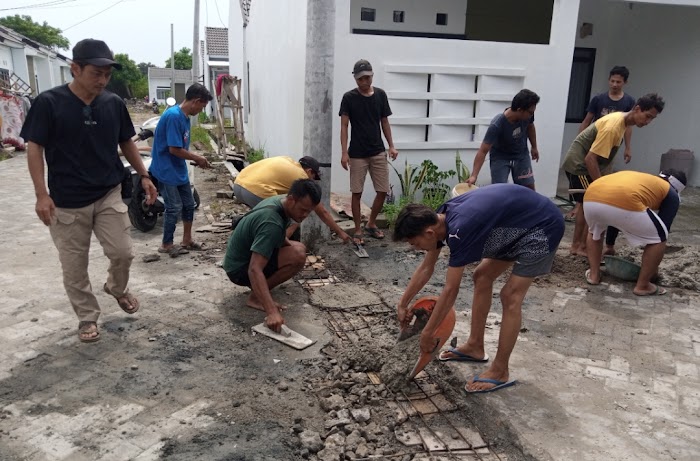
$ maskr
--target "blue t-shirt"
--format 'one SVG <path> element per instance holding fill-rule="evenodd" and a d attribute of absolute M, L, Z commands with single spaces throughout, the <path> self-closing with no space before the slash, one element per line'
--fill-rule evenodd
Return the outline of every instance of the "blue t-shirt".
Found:
<path fill-rule="evenodd" d="M 523 186 L 512 184 L 492 184 L 461 195 L 446 202 L 436 212 L 446 214 L 447 238 L 446 244 L 450 247 L 449 267 L 460 267 L 487 258 L 511 261 L 518 260 L 538 259 L 556 250 L 564 232 L 564 221 L 561 212 L 549 199 Z"/>
<path fill-rule="evenodd" d="M 185 159 L 174 156 L 169 151 L 169 147 L 178 147 L 189 151 L 190 131 L 190 120 L 177 105 L 166 110 L 162 115 L 156 127 L 152 152 L 152 161 L 149 170 L 158 181 L 171 186 L 177 186 L 189 183 L 187 164 Z"/>
<path fill-rule="evenodd" d="M 490 151 L 491 158 L 496 157 L 504 159 L 515 159 L 528 155 L 527 139 L 527 129 L 530 124 L 534 122 L 534 115 L 530 120 L 520 121 L 513 123 L 509 122 L 505 115 L 502 113 L 497 115 L 493 118 L 484 138 L 483 142 L 492 145 Z"/>
<path fill-rule="evenodd" d="M 622 98 L 616 101 L 610 98 L 608 92 L 607 92 L 596 95 L 592 98 L 586 111 L 594 114 L 593 122 L 613 112 L 627 112 L 633 109 L 636 104 L 635 98 L 625 93 Z"/>

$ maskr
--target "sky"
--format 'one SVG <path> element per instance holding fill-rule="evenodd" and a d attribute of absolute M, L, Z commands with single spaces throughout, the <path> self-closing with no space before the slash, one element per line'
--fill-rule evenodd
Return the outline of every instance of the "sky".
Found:
<path fill-rule="evenodd" d="M 46 21 L 50 26 L 61 29 L 72 47 L 83 38 L 93 38 L 105 41 L 114 53 L 125 53 L 137 63 L 150 62 L 160 67 L 164 66 L 165 62 L 171 55 L 171 23 L 174 27 L 174 47 L 176 51 L 184 47 L 192 49 L 194 29 L 194 0 L 1 0 L 0 5 L 0 17 L 18 15 L 29 15 L 35 22 L 42 23 Z M 228 27 L 229 7 L 229 0 L 200 0 L 200 40 L 204 39 L 204 27 Z M 71 50 L 58 50 L 70 58 Z M 233 4 L 238 8 L 238 1 Z"/>

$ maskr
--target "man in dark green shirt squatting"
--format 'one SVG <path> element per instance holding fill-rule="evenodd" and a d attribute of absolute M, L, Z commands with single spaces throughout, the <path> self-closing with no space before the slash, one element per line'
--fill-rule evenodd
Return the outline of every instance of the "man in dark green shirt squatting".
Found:
<path fill-rule="evenodd" d="M 284 322 L 282 312 L 286 307 L 275 301 L 270 293 L 271 289 L 288 280 L 303 269 L 306 259 L 306 247 L 302 243 L 289 240 L 286 236 L 286 229 L 291 221 L 301 223 L 314 209 L 321 199 L 321 189 L 312 179 L 299 179 L 294 182 L 286 196 L 281 195 L 268 198 L 262 201 L 240 220 L 228 240 L 223 266 L 229 278 L 234 284 L 250 287 L 252 291 L 246 303 L 250 307 L 266 312 L 265 324 L 268 328 L 279 333 Z"/>

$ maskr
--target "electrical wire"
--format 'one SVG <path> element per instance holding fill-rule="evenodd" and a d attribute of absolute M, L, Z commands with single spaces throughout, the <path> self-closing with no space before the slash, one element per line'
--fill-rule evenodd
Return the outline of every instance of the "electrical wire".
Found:
<path fill-rule="evenodd" d="M 4 8 L 0 8 L 0 11 L 20 10 L 31 9 L 37 9 L 54 6 L 62 5 L 62 4 L 75 2 L 77 0 L 53 0 L 53 1 L 42 3 L 24 6 L 18 7 Z"/>
<path fill-rule="evenodd" d="M 214 0 L 214 3 L 216 7 L 217 14 L 221 23 L 223 27 L 227 27 L 226 25 L 221 18 L 220 12 L 219 11 L 218 4 L 217 0 Z"/>
<path fill-rule="evenodd" d="M 85 22 L 90 19 L 91 19 L 104 12 L 123 2 L 124 0 L 118 0 L 118 1 L 106 8 L 83 20 L 64 29 L 63 28 L 63 32 L 64 32 L 76 26 Z"/>

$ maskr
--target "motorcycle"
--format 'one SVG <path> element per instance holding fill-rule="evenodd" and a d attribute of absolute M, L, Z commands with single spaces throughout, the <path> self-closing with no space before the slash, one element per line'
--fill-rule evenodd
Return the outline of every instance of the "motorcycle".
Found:
<path fill-rule="evenodd" d="M 122 195 L 124 203 L 128 205 L 128 214 L 133 227 L 143 232 L 147 232 L 153 229 L 156 225 L 158 217 L 165 212 L 164 198 L 159 193 L 155 202 L 151 205 L 146 205 L 146 195 L 141 183 L 141 178 L 126 158 L 122 158 L 125 176 L 122 186 Z M 158 181 L 150 172 L 152 141 L 160 116 L 149 119 L 143 123 L 139 132 L 133 139 L 135 142 L 146 141 L 149 147 L 139 147 L 141 158 L 155 187 L 159 189 Z M 200 205 L 200 197 L 194 185 L 194 166 L 188 162 L 188 173 L 196 210 Z M 174 98 L 169 98 L 165 101 L 168 107 L 174 106 L 176 102 Z"/>

